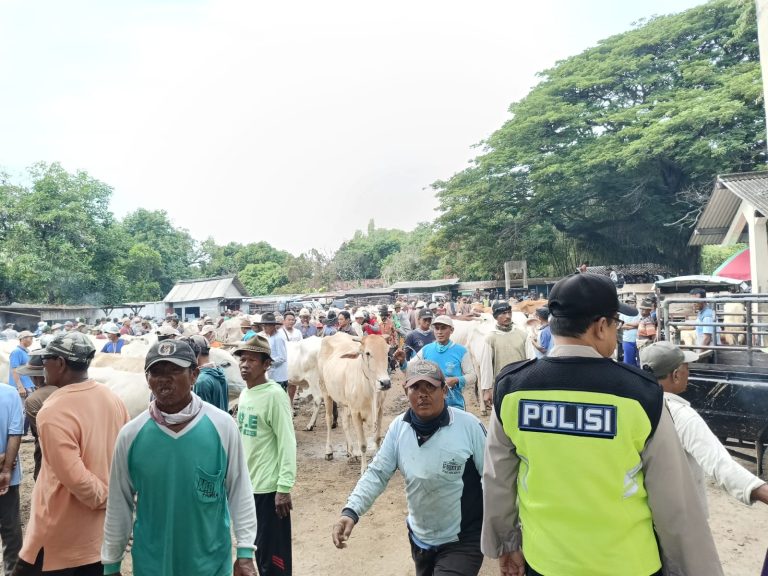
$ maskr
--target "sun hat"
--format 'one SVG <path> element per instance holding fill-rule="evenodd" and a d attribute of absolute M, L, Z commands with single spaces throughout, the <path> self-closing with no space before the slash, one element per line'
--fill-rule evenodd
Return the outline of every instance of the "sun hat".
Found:
<path fill-rule="evenodd" d="M 242 355 L 242 353 L 246 351 L 265 354 L 269 356 L 270 360 L 272 359 L 271 354 L 271 348 L 268 339 L 261 334 L 257 334 L 245 342 L 239 344 L 233 352 L 233 355 L 238 356 Z"/>
<path fill-rule="evenodd" d="M 29 355 L 27 364 L 22 365 L 16 368 L 16 374 L 30 376 L 44 376 L 42 360 L 44 353 L 44 349 L 39 349 L 30 352 Z"/>

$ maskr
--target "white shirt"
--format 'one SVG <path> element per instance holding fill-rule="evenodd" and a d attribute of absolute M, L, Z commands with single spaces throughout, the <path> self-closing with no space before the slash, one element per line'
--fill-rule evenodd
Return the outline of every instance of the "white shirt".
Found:
<path fill-rule="evenodd" d="M 284 327 L 278 328 L 277 334 L 281 335 L 286 342 L 300 342 L 303 338 L 301 331 L 294 327 L 290 332 Z"/>
<path fill-rule="evenodd" d="M 689 402 L 674 394 L 665 392 L 664 396 L 675 426 L 676 431 L 686 454 L 697 489 L 699 497 L 708 513 L 705 485 L 705 474 L 713 477 L 717 484 L 735 498 L 748 505 L 752 504 L 751 495 L 754 490 L 765 483 L 733 460 L 731 456 L 710 429 L 698 413 L 691 407 Z"/>

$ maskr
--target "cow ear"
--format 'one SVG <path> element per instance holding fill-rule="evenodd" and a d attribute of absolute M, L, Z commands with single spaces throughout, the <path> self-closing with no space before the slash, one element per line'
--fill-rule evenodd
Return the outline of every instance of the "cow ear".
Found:
<path fill-rule="evenodd" d="M 353 359 L 358 358 L 361 354 L 360 350 L 359 352 L 350 353 L 346 353 L 342 355 L 341 354 L 341 358 Z"/>

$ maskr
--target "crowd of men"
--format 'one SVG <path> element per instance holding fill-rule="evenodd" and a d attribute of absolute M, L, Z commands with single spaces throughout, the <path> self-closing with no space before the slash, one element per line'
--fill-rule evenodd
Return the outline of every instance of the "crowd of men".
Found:
<path fill-rule="evenodd" d="M 29 351 L 35 332 L 18 333 L 7 385 L 0 383 L 0 528 L 5 574 L 65 576 L 117 575 L 129 549 L 135 575 L 266 576 L 292 574 L 291 492 L 296 481 L 296 442 L 292 413 L 295 390 L 288 383 L 288 343 L 312 337 L 381 335 L 389 340 L 392 370 L 402 369 L 408 409 L 393 420 L 378 452 L 348 498 L 331 533 L 333 544 L 344 549 L 356 524 L 383 491 L 396 469 L 404 476 L 407 505 L 407 534 L 417 575 L 477 575 L 485 555 L 498 559 L 502 576 L 723 574 L 708 525 L 703 480 L 709 474 L 742 503 L 768 502 L 768 486 L 735 463 L 701 419 L 679 395 L 687 386 L 687 364 L 699 357 L 657 339 L 650 329 L 651 303 L 620 302 L 609 278 L 583 273 L 562 279 L 552 290 L 547 307 L 538 307 L 527 321 L 537 327 L 533 337 L 512 322 L 512 303 L 492 302 L 493 328 L 485 335 L 496 385 L 482 392 L 492 414 L 486 424 L 467 411 L 463 390 L 473 386 L 478 378 L 467 348 L 451 339 L 459 321 L 476 317 L 484 306 L 465 300 L 430 303 L 400 301 L 376 309 L 333 309 L 314 319 L 307 309 L 240 320 L 241 340 L 233 347 L 246 388 L 241 393 L 235 420 L 228 414 L 226 380 L 209 358 L 221 319 L 201 318 L 199 334 L 181 338 L 179 320 L 171 315 L 161 322 L 147 318 L 103 319 L 90 328 L 81 322 L 40 329 L 41 350 Z M 120 399 L 87 375 L 97 349 L 87 332 L 104 335 L 103 353 L 121 353 L 123 337 L 151 332 L 159 336 L 146 355 L 143 369 L 153 397 L 146 411 L 131 421 Z M 19 486 L 22 472 L 18 453 L 27 425 L 36 439 L 34 481 L 29 522 L 22 537 Z M 625 363 L 613 361 L 620 325 L 636 332 L 634 346 L 624 346 Z M 529 338 L 536 358 L 527 358 Z"/>

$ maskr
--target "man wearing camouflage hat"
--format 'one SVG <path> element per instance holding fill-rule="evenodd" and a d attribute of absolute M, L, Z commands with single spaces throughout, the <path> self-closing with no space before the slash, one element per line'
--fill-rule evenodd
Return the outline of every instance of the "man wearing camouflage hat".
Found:
<path fill-rule="evenodd" d="M 30 518 L 14 576 L 37 575 L 59 570 L 78 575 L 98 575 L 101 571 L 100 554 L 109 481 L 109 470 L 116 439 L 120 429 L 128 420 L 128 413 L 122 401 L 106 387 L 88 378 L 88 368 L 96 351 L 88 336 L 76 331 L 57 335 L 45 348 L 42 359 L 46 384 L 58 389 L 46 401 L 36 417 L 44 461 L 32 493 Z"/>

